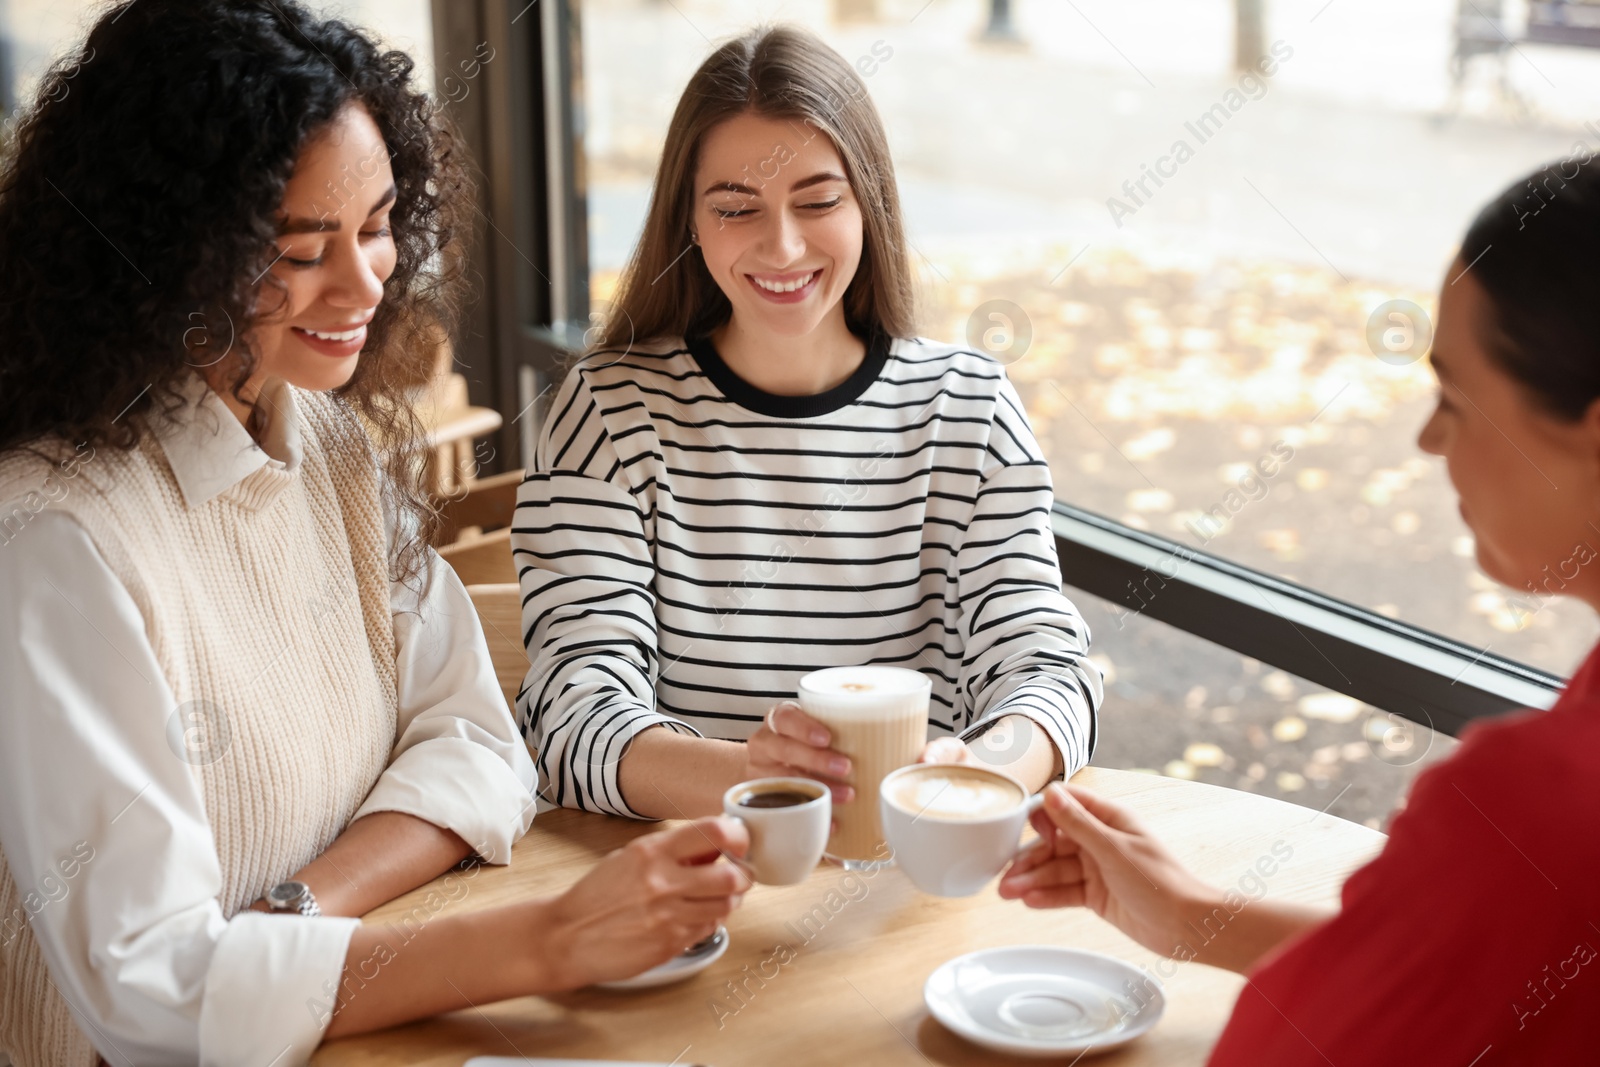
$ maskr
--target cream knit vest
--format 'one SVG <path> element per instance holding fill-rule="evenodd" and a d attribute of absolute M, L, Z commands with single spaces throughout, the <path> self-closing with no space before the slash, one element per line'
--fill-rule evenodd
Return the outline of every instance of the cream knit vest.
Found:
<path fill-rule="evenodd" d="M 102 448 L 82 466 L 54 507 L 79 521 L 142 612 L 147 636 L 178 706 L 204 718 L 184 717 L 204 732 L 188 761 L 203 796 L 222 868 L 222 913 L 230 917 L 321 853 L 345 827 L 386 766 L 397 735 L 395 654 L 386 565 L 386 536 L 375 466 L 354 415 L 329 395 L 289 389 L 298 413 L 303 460 L 297 469 L 262 468 L 200 507 L 189 509 L 159 443 L 149 434 L 129 453 Z M 50 979 L 30 928 L 0 950 L 0 1048 L 20 1067 L 92 1066 L 97 1056 Z M 38 491 L 50 466 L 39 458 L 16 454 L 0 460 L 0 502 Z M 22 905 L 16 879 L 0 857 L 0 917 Z M 152 720 L 138 728 L 166 732 L 169 722 Z"/>

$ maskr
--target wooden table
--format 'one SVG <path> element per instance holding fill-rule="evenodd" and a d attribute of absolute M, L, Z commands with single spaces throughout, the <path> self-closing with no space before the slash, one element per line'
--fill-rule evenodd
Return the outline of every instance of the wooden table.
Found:
<path fill-rule="evenodd" d="M 942 961 L 979 948 L 1032 943 L 1084 948 L 1117 956 L 1161 976 L 1169 1004 L 1155 1030 L 1122 1049 L 1094 1058 L 1095 1067 L 1203 1064 L 1244 981 L 1229 972 L 1166 960 L 1140 947 L 1087 910 L 1032 911 L 987 889 L 972 898 L 944 899 L 922 895 L 895 869 L 867 877 L 824 866 L 803 886 L 754 888 L 728 923 L 732 942 L 726 954 L 705 972 L 676 985 L 628 994 L 593 990 L 491 1004 L 376 1034 L 327 1043 L 313 1059 L 319 1067 L 413 1064 L 459 1065 L 476 1055 L 632 1060 L 738 1067 L 821 1065 L 968 1065 L 1022 1062 L 985 1051 L 944 1030 L 923 1005 L 922 984 Z M 1294 805 L 1229 789 L 1129 772 L 1088 768 L 1074 781 L 1123 800 L 1198 873 L 1216 885 L 1236 887 L 1266 856 L 1270 870 L 1286 848 L 1293 852 L 1265 881 L 1269 897 L 1333 905 L 1345 876 L 1376 854 L 1385 838 L 1376 831 Z M 508 867 L 481 869 L 456 907 L 477 908 L 562 890 L 606 853 L 654 827 L 649 824 L 563 810 L 540 814 Z M 426 894 L 426 888 L 374 911 L 366 921 L 382 922 L 406 913 Z"/>

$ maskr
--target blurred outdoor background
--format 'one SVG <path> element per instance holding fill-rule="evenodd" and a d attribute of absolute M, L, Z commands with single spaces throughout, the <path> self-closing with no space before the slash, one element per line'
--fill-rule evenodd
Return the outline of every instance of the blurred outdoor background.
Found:
<path fill-rule="evenodd" d="M 1481 574 L 1441 463 L 1414 447 L 1434 388 L 1424 353 L 1430 318 L 1464 230 L 1482 202 L 1535 166 L 1600 146 L 1600 40 L 1530 41 L 1529 22 L 1557 14 L 1576 25 L 1600 24 L 1600 5 L 1468 0 L 581 0 L 592 305 L 602 311 L 639 230 L 667 123 L 682 86 L 716 41 L 763 21 L 804 24 L 859 67 L 888 129 L 921 289 L 921 333 L 985 347 L 1007 364 L 1049 456 L 1060 498 L 1546 670 L 1568 674 L 1600 632 L 1586 607 L 1504 590 Z M 1414 775 L 1455 742 L 1165 626 L 1078 593 L 1109 683 L 1097 762 L 1250 789 L 1383 827 Z M 73 0 L 0 0 L 0 104 L 26 100 L 43 67 L 72 44 L 98 6 Z M 433 77 L 427 0 L 328 0 L 311 6 L 367 25 Z M 1240 73 L 1241 56 L 1273 56 L 1273 75 Z M 1280 460 L 1271 480 L 1245 478 L 1261 456 Z"/>

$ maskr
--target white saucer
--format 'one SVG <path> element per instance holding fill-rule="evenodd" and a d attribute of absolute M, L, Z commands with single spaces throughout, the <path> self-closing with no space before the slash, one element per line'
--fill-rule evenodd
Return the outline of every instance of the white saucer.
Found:
<path fill-rule="evenodd" d="M 665 985 L 685 979 L 706 969 L 726 952 L 729 945 L 729 934 L 724 926 L 719 925 L 709 944 L 694 953 L 685 952 L 653 968 L 631 978 L 594 984 L 596 988 L 618 991 L 636 990 Z"/>
<path fill-rule="evenodd" d="M 924 999 L 932 1015 L 953 1032 L 988 1049 L 1023 1056 L 1057 1056 L 1109 1050 L 1142 1035 L 1153 1027 L 1164 1011 L 1164 996 L 1157 978 L 1118 959 L 1093 952 L 1044 946 L 1020 946 L 983 950 L 952 959 L 938 968 L 925 983 Z"/>

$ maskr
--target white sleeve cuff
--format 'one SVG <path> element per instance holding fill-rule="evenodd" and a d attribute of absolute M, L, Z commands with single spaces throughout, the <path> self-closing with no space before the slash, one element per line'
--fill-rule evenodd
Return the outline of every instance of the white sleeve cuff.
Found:
<path fill-rule="evenodd" d="M 351 936 L 361 924 L 357 918 L 310 918 L 245 911 L 231 919 L 216 946 L 206 977 L 200 1015 L 200 1063 L 205 1067 L 294 1067 L 307 1063 L 331 1021 Z"/>
<path fill-rule="evenodd" d="M 409 814 L 459 835 L 485 863 L 509 864 L 512 846 L 529 829 L 535 812 L 532 763 L 520 738 L 514 741 L 516 769 L 484 745 L 458 737 L 439 737 L 420 742 L 402 752 L 384 772 L 351 821 L 383 810 Z"/>

